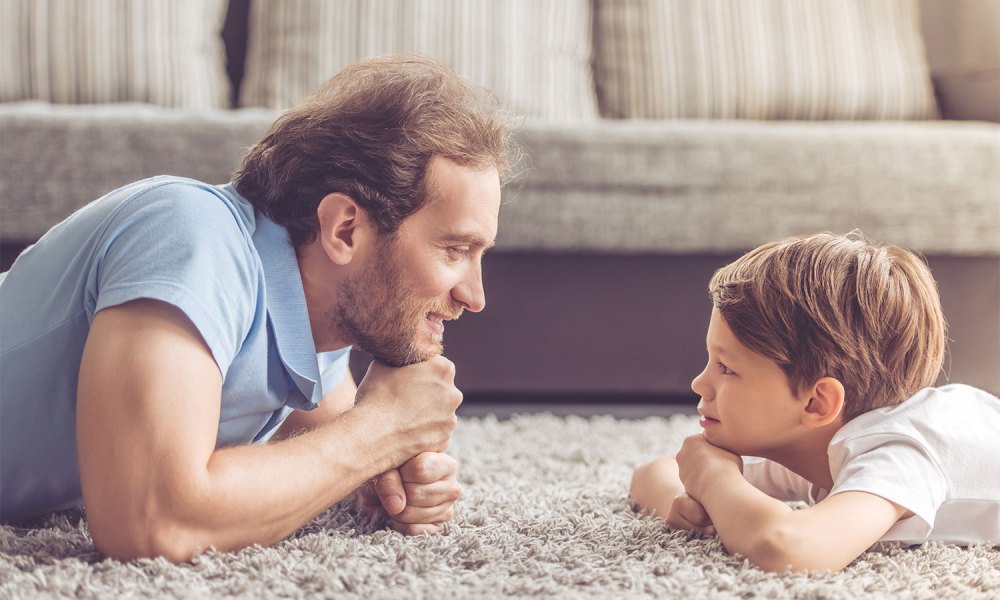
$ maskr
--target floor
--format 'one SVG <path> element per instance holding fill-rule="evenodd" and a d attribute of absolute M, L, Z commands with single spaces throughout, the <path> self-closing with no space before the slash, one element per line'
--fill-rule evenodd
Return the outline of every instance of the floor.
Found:
<path fill-rule="evenodd" d="M 506 402 L 474 400 L 463 402 L 458 411 L 460 417 L 480 417 L 492 414 L 502 420 L 508 419 L 514 414 L 547 412 L 560 416 L 575 415 L 585 417 L 600 415 L 611 415 L 621 419 L 639 419 L 651 416 L 669 417 L 675 414 L 697 415 L 696 405 L 692 403 L 679 404 L 675 403 L 597 403 L 591 402 L 583 403 L 561 402 Z"/>

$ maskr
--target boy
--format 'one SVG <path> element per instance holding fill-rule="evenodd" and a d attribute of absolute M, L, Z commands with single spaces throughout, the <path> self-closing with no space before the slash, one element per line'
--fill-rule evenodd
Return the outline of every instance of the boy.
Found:
<path fill-rule="evenodd" d="M 713 308 L 707 335 L 708 366 L 691 384 L 701 398 L 698 408 L 704 433 L 687 438 L 676 458 L 664 457 L 635 470 L 630 494 L 636 506 L 663 516 L 670 527 L 718 535 L 727 550 L 768 571 L 842 569 L 878 540 L 914 544 L 930 540 L 959 544 L 1000 543 L 1000 399 L 963 384 L 931 388 L 942 366 L 947 336 L 935 283 L 924 262 L 899 247 L 875 245 L 854 235 L 820 234 L 767 243 L 715 273 L 709 285 Z M 784 501 L 805 501 L 810 507 L 793 511 Z"/>

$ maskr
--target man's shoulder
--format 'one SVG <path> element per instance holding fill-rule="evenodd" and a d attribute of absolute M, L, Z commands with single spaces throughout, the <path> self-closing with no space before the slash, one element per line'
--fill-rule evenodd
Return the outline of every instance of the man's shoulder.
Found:
<path fill-rule="evenodd" d="M 107 201 L 120 221 L 136 215 L 144 219 L 164 216 L 178 224 L 196 228 L 236 226 L 248 235 L 252 234 L 255 224 L 253 207 L 240 197 L 223 186 L 212 185 L 192 179 L 174 176 L 161 175 L 133 183 L 110 193 L 97 202 Z"/>

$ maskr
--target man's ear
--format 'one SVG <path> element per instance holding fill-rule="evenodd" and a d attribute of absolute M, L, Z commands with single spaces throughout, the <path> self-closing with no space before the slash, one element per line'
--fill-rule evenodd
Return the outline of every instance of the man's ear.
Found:
<path fill-rule="evenodd" d="M 365 237 L 367 224 L 364 211 L 350 196 L 339 192 L 326 195 L 320 202 L 317 208 L 319 227 L 318 237 L 324 252 L 331 261 L 339 265 L 346 265 L 352 260 L 359 246 L 359 242 Z"/>
<path fill-rule="evenodd" d="M 845 390 L 843 384 L 834 377 L 822 377 L 814 383 L 808 393 L 807 403 L 803 411 L 802 418 L 803 425 L 810 429 L 824 426 L 833 422 L 841 416 L 843 412 L 845 397 Z"/>

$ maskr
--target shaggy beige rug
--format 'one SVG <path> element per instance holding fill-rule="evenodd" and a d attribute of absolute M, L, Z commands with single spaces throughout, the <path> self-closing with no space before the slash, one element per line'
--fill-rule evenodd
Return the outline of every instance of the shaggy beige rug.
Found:
<path fill-rule="evenodd" d="M 104 559 L 94 551 L 79 511 L 53 515 L 37 528 L 0 527 L 0 598 L 69 597 L 191 597 L 484 598 L 515 596 L 626 598 L 630 597 L 739 598 L 996 598 L 1000 597 L 1000 550 L 987 547 L 962 548 L 934 545 L 905 549 L 889 546 L 875 546 L 840 574 L 767 574 L 726 553 L 717 541 L 667 532 L 658 518 L 633 514 L 625 497 L 632 468 L 654 456 L 675 450 L 684 436 L 698 430 L 695 418 L 687 415 L 629 421 L 603 417 L 588 418 L 525 415 L 503 422 L 491 417 L 464 419 L 456 432 L 452 452 L 459 459 L 464 490 L 460 513 L 446 534 L 411 539 L 357 519 L 345 508 L 335 507 L 285 541 L 272 548 L 251 548 L 234 554 L 205 553 L 190 564 L 174 566 L 161 559 L 125 563 Z"/>

